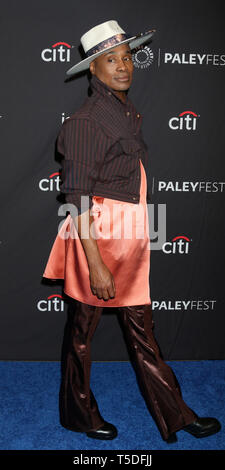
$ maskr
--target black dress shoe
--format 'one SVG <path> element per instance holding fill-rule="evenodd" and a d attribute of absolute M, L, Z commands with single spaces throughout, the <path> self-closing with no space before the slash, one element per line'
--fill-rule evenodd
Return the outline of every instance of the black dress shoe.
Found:
<path fill-rule="evenodd" d="M 215 418 L 197 418 L 197 420 L 181 429 L 187 432 L 198 438 L 206 437 L 216 433 L 221 430 L 221 425 L 219 421 Z"/>
<path fill-rule="evenodd" d="M 86 433 L 87 436 L 92 438 L 105 440 L 109 439 L 113 439 L 118 436 L 116 435 L 118 434 L 117 429 L 113 424 L 106 422 L 105 422 L 103 426 L 96 430 L 94 430 L 94 429 L 87 432 Z"/>
<path fill-rule="evenodd" d="M 176 433 L 172 433 L 166 440 L 167 443 L 169 444 L 177 442 L 177 438 Z"/>

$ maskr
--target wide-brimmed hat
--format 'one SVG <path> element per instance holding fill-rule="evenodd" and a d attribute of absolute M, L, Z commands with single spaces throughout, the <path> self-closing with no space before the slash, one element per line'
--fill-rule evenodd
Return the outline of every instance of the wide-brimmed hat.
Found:
<path fill-rule="evenodd" d="M 134 35 L 127 33 L 121 28 L 116 20 L 109 20 L 94 27 L 81 36 L 80 40 L 86 56 L 87 57 L 66 71 L 66 75 L 70 76 L 89 68 L 89 64 L 97 57 L 103 53 L 119 45 L 128 43 L 131 50 L 138 47 L 149 40 L 155 32 L 156 30 L 154 29 Z"/>

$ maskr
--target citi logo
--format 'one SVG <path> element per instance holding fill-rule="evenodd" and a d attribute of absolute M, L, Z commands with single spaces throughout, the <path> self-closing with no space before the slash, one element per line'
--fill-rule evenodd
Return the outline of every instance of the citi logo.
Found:
<path fill-rule="evenodd" d="M 38 310 L 43 312 L 47 311 L 52 312 L 63 312 L 64 310 L 64 301 L 62 296 L 58 294 L 53 294 L 48 297 L 47 300 L 45 300 L 43 299 L 38 302 L 37 305 Z"/>
<path fill-rule="evenodd" d="M 180 113 L 178 117 L 172 117 L 169 121 L 169 125 L 170 129 L 175 130 L 183 130 L 194 131 L 196 130 L 197 122 L 197 118 L 201 116 L 199 115 L 198 115 L 192 111 L 185 111 L 181 113 Z"/>
<path fill-rule="evenodd" d="M 46 62 L 58 62 L 56 61 L 63 62 L 70 62 L 70 56 L 71 48 L 72 46 L 65 42 L 57 42 L 49 48 L 42 50 L 41 55 L 42 60 Z"/>
<path fill-rule="evenodd" d="M 39 189 L 42 191 L 52 191 L 57 190 L 55 191 L 60 191 L 60 186 L 59 188 L 60 182 L 60 173 L 58 172 L 53 172 L 48 178 L 44 178 L 39 181 Z"/>
<path fill-rule="evenodd" d="M 181 236 L 174 237 L 171 242 L 165 242 L 162 246 L 162 251 L 166 254 L 187 254 L 189 253 L 189 249 L 190 241 L 191 241 L 188 237 L 179 235 Z"/>
<path fill-rule="evenodd" d="M 62 125 L 65 120 L 70 118 L 70 116 L 66 116 L 64 111 L 62 114 L 61 112 L 61 124 L 62 122 Z"/>

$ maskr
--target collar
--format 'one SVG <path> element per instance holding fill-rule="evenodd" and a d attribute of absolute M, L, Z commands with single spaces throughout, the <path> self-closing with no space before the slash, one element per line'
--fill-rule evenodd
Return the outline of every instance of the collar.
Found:
<path fill-rule="evenodd" d="M 113 95 L 122 105 L 127 105 L 129 101 L 128 97 L 126 94 L 126 99 L 124 103 L 118 96 L 114 90 L 105 83 L 100 80 L 96 75 L 92 75 L 91 82 L 90 80 L 90 85 L 91 89 L 96 91 L 100 93 L 104 96 L 109 96 Z"/>

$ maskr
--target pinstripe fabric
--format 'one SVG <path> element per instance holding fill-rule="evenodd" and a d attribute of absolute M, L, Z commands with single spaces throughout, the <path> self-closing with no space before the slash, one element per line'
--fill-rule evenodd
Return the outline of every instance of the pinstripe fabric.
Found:
<path fill-rule="evenodd" d="M 115 94 L 114 90 L 93 75 L 90 84 L 92 95 L 88 96 L 81 107 L 69 118 L 65 120 L 61 128 L 58 138 L 57 146 L 59 153 L 63 155 L 62 164 L 62 182 L 60 186 L 61 192 L 65 194 L 65 201 L 76 205 L 79 214 L 92 207 L 92 195 L 99 196 L 138 204 L 140 199 L 140 171 L 139 158 L 141 159 L 147 174 L 147 163 L 148 157 L 147 146 L 143 140 L 141 128 L 142 116 L 138 113 L 127 95 L 125 103 Z M 83 200 L 81 196 L 87 196 Z M 149 195 L 147 201 L 150 202 Z"/>

